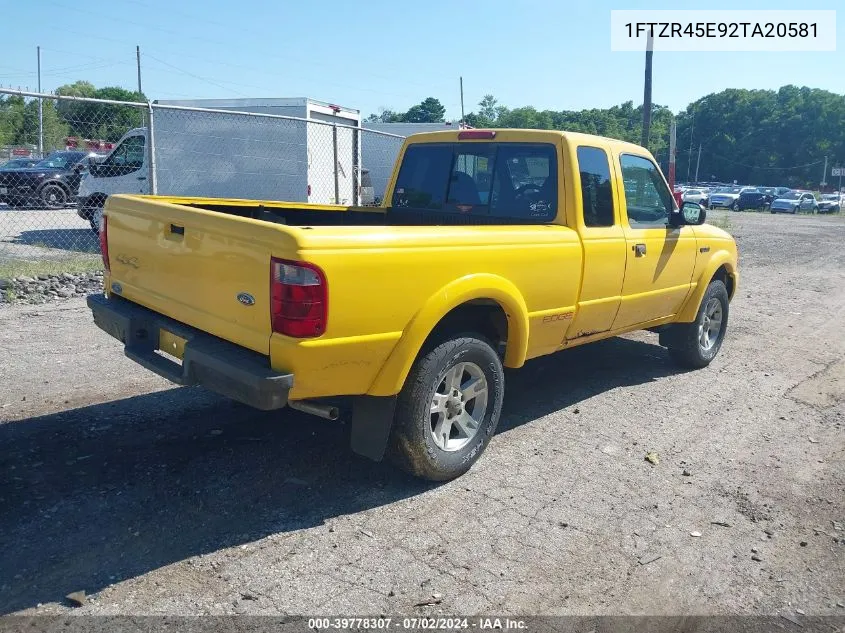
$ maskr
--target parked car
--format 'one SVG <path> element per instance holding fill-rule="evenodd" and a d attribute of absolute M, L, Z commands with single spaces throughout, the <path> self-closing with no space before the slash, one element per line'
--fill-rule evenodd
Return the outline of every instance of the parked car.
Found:
<path fill-rule="evenodd" d="M 87 297 L 95 324 L 117 340 L 131 360 L 181 385 L 199 385 L 264 411 L 289 407 L 330 419 L 348 416 L 351 450 L 378 461 L 385 456 L 416 476 L 442 481 L 462 475 L 477 461 L 495 434 L 507 390 L 503 367 L 520 368 L 526 360 L 642 328 L 654 329 L 676 363 L 690 369 L 709 365 L 722 345 L 738 283 L 736 243 L 727 232 L 705 223 L 706 211 L 694 202 L 675 208 L 671 191 L 648 149 L 606 138 L 540 130 L 458 130 L 409 136 L 404 142 L 381 208 L 332 210 L 311 203 L 265 202 L 259 220 L 250 201 L 226 199 L 178 200 L 169 197 L 116 195 L 107 199 L 101 234 L 105 292 Z M 579 188 L 581 201 L 576 205 L 566 182 Z M 631 195 L 618 196 L 629 182 Z M 697 388 L 709 388 L 704 376 Z"/>
<path fill-rule="evenodd" d="M 741 188 L 737 187 L 718 187 L 709 195 L 709 205 L 711 209 L 726 208 L 738 210 L 738 201 Z"/>
<path fill-rule="evenodd" d="M 691 188 L 692 189 L 686 189 L 683 193 L 683 201 L 694 202 L 701 204 L 706 207 L 708 206 L 708 195 L 706 191 L 707 190 Z"/>
<path fill-rule="evenodd" d="M 817 201 L 812 193 L 795 190 L 790 190 L 772 202 L 770 208 L 771 214 L 780 213 L 790 213 L 795 214 L 801 211 L 817 212 L 818 208 Z"/>
<path fill-rule="evenodd" d="M 844 196 L 835 192 L 834 194 L 823 194 L 817 204 L 817 209 L 818 213 L 838 213 L 841 209 Z"/>
<path fill-rule="evenodd" d="M 755 209 L 766 208 L 770 205 L 774 198 L 774 191 L 772 188 L 771 193 L 766 193 L 763 189 L 757 188 L 743 188 L 739 196 L 737 203 L 737 210 Z"/>
<path fill-rule="evenodd" d="M 60 209 L 74 202 L 83 171 L 86 169 L 89 152 L 79 151 L 58 151 L 52 153 L 46 158 L 36 163 L 33 167 L 4 170 L 0 171 L 0 202 L 4 202 L 12 207 L 36 205 L 52 209 Z"/>
<path fill-rule="evenodd" d="M 0 166 L 0 171 L 4 171 L 17 169 L 34 167 L 40 160 L 39 158 L 14 158 L 1 165 Z"/>

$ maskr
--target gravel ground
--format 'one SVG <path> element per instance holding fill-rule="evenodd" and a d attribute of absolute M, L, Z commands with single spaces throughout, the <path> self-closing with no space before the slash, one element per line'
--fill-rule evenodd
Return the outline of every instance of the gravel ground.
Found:
<path fill-rule="evenodd" d="M 39 274 L 32 277 L 26 276 L 15 277 L 9 280 L 0 279 L 0 305 L 22 303 L 36 305 L 73 297 L 83 297 L 89 294 L 102 292 L 103 271 L 98 271 L 93 272 L 50 274 Z"/>
<path fill-rule="evenodd" d="M 89 596 L 77 614 L 475 614 L 780 614 L 799 621 L 802 615 L 845 615 L 845 361 L 845 223 L 844 218 L 731 214 L 741 251 L 742 286 L 732 305 L 728 339 L 712 366 L 685 374 L 674 368 L 652 334 L 638 333 L 540 359 L 509 375 L 500 431 L 479 464 L 466 476 L 441 486 L 423 483 L 348 453 L 343 426 L 292 412 L 260 413 L 194 388 L 177 389 L 127 360 L 116 343 L 94 327 L 81 298 L 40 306 L 12 306 L 0 310 L 0 554 L 0 613 L 64 613 L 73 609 L 63 596 L 80 590 Z M 643 459 L 652 450 L 660 457 L 656 466 Z"/>

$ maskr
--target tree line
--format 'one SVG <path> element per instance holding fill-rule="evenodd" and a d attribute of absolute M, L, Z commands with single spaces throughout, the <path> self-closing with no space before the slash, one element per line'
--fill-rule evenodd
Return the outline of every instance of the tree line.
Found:
<path fill-rule="evenodd" d="M 826 156 L 828 161 L 827 181 L 831 182 L 830 166 L 845 165 L 845 96 L 823 90 L 788 85 L 775 90 L 729 89 L 700 98 L 676 115 L 676 180 L 693 181 L 697 169 L 699 181 L 737 182 L 743 184 L 816 188 L 821 183 Z M 640 144 L 642 135 L 642 105 L 634 107 L 632 100 L 606 109 L 562 110 L 538 110 L 531 106 L 512 108 L 500 105 L 493 95 L 485 95 L 476 110 L 465 115 L 465 122 L 474 127 L 554 129 L 595 134 Z M 648 147 L 664 168 L 668 169 L 669 133 L 673 114 L 666 106 L 654 105 Z M 437 99 L 430 97 L 404 114 L 390 110 L 368 117 L 370 121 L 405 121 L 442 122 L 445 110 Z"/>
<path fill-rule="evenodd" d="M 654 105 L 648 147 L 666 170 L 668 161 L 669 131 L 673 115 L 677 125 L 676 173 L 678 181 L 693 180 L 698 169 L 699 180 L 814 188 L 820 181 L 826 156 L 829 166 L 845 165 L 845 96 L 823 90 L 789 85 L 775 90 L 729 89 L 702 97 L 675 115 L 665 106 Z M 499 104 L 494 95 L 486 95 L 475 110 L 466 115 L 465 122 L 474 127 L 556 129 L 588 133 L 640 143 L 642 130 L 642 108 L 629 101 L 613 107 L 578 110 L 539 110 L 531 106 L 512 108 Z M 67 136 L 115 141 L 128 129 L 144 124 L 142 109 L 126 106 L 55 100 L 44 100 L 43 111 L 45 148 L 63 147 Z M 37 100 L 0 95 L 0 145 L 38 145 Z M 367 117 L 367 122 L 443 122 L 447 111 L 439 100 L 430 96 L 404 112 L 387 109 Z M 120 101 L 145 102 L 145 95 L 117 87 L 98 88 L 84 80 L 60 87 L 55 94 Z"/>
<path fill-rule="evenodd" d="M 116 142 L 128 129 L 144 124 L 142 109 L 131 106 L 60 100 L 44 99 L 42 106 L 43 136 L 45 150 L 63 148 L 68 137 Z M 14 95 L 0 95 L 0 146 L 37 146 L 39 133 L 38 124 L 38 100 Z M 134 92 L 118 87 L 106 87 L 98 88 L 85 80 L 58 87 L 56 95 L 70 96 L 129 102 L 146 102 L 147 98 L 142 93 Z"/>

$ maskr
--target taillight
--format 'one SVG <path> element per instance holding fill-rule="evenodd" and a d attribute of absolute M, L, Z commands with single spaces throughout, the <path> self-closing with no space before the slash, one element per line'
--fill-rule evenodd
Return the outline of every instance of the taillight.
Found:
<path fill-rule="evenodd" d="M 108 233 L 107 228 L 108 224 L 106 215 L 102 215 L 100 220 L 99 231 L 99 240 L 103 264 L 106 272 L 110 272 L 109 256 L 108 249 Z"/>
<path fill-rule="evenodd" d="M 318 266 L 304 262 L 296 262 L 271 258 L 271 324 L 274 332 L 297 338 L 303 338 L 320 336 L 325 332 L 327 319 L 327 285 L 324 273 Z"/>

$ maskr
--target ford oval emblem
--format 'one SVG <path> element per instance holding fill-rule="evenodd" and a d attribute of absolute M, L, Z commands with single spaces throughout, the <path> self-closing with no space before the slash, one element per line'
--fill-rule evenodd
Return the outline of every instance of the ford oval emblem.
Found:
<path fill-rule="evenodd" d="M 247 306 L 251 306 L 255 304 L 255 298 L 250 294 L 242 292 L 237 295 L 237 300 L 243 305 Z"/>
<path fill-rule="evenodd" d="M 122 286 L 120 283 L 114 282 L 111 285 L 111 290 L 116 294 L 120 294 L 122 291 Z"/>

